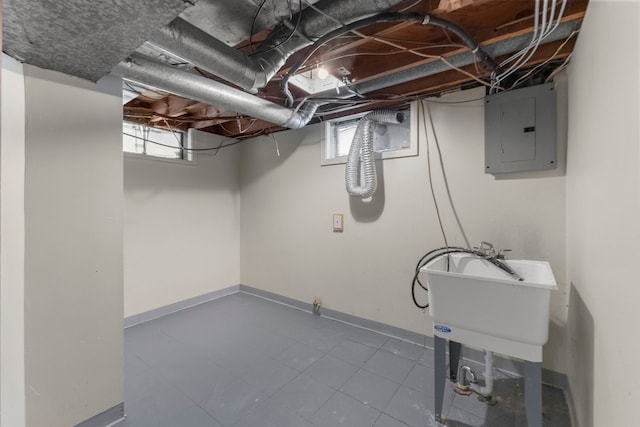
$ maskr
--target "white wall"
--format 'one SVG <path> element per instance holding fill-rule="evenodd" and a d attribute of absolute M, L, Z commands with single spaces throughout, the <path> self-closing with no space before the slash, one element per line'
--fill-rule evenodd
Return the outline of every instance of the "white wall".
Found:
<path fill-rule="evenodd" d="M 640 395 L 635 384 L 640 383 L 640 372 L 635 368 L 640 352 L 637 329 L 637 315 L 640 290 L 636 266 L 640 257 L 640 132 L 639 128 L 640 108 L 640 33 L 640 6 L 636 3 L 591 1 L 587 13 L 570 68 L 569 136 L 567 178 L 567 246 L 569 279 L 573 287 L 570 303 L 571 321 L 568 329 L 570 342 L 568 371 L 578 423 L 580 427 L 633 425 L 637 422 L 637 403 Z"/>
<path fill-rule="evenodd" d="M 277 157 L 274 142 L 269 138 L 257 138 L 243 146 L 242 170 L 241 255 L 241 283 L 310 303 L 318 296 L 325 307 L 410 330 L 431 335 L 430 318 L 412 305 L 410 293 L 410 282 L 415 264 L 421 255 L 443 245 L 428 187 L 424 136 L 420 142 L 420 156 L 383 161 L 383 188 L 378 190 L 376 209 L 364 209 L 356 204 L 351 206 L 344 185 L 344 166 L 320 166 L 320 127 L 316 125 L 304 129 L 277 133 L 281 157 Z M 511 248 L 513 258 L 550 260 L 561 289 L 552 295 L 552 319 L 550 344 L 545 349 L 545 366 L 564 373 L 564 326 L 566 322 L 565 243 L 565 182 L 558 172 L 533 173 L 500 180 L 484 174 L 484 140 L 483 104 L 482 100 L 469 103 L 431 106 L 437 133 L 441 143 L 452 192 L 460 216 L 470 240 L 475 244 L 487 239 L 502 248 Z M 438 196 L 446 219 L 445 224 L 451 244 L 463 244 L 447 204 L 438 168 L 434 168 Z M 345 213 L 345 233 L 332 233 L 331 222 L 333 213 Z M 482 98 L 482 88 L 445 97 L 448 101 Z"/>
<path fill-rule="evenodd" d="M 24 79 L 22 65 L 9 56 L 2 54 L 1 110 L 0 165 L 0 238 L 0 342 L 0 376 L 1 380 L 0 399 L 0 426 L 25 426 L 24 313 L 24 191 L 25 169 L 25 100 Z"/>
<path fill-rule="evenodd" d="M 221 149 L 215 157 L 210 153 L 198 154 L 194 166 L 129 156 L 124 157 L 124 218 L 125 316 L 130 316 L 220 289 L 239 284 L 239 211 L 240 207 L 238 153 L 236 147 Z M 220 140 L 204 133 L 195 132 L 195 143 L 200 147 L 218 146 Z"/>
<path fill-rule="evenodd" d="M 15 86 L 6 90 L 3 82 L 3 167 L 10 159 L 5 154 L 15 155 L 16 164 L 2 169 L 3 221 L 2 245 L 3 261 L 2 287 L 3 291 L 2 425 L 15 427 L 70 427 L 123 402 L 122 243 L 122 162 L 120 129 L 121 109 L 118 80 L 110 87 L 100 87 L 82 80 L 30 66 L 24 66 L 24 86 L 19 68 L 10 77 Z M 5 173 L 12 170 L 16 176 L 22 167 L 23 177 L 10 181 Z M 9 270 L 3 269 L 9 259 L 18 263 Z M 7 326 L 20 337 L 5 336 Z M 13 225 L 19 226 L 5 236 L 6 227 Z M 17 358 L 23 352 L 23 372 Z M 7 140 L 6 125 L 14 127 Z M 7 349 L 7 339 L 17 348 Z M 5 310 L 8 304 L 16 304 L 9 310 Z M 5 350 L 11 350 L 7 361 Z"/>

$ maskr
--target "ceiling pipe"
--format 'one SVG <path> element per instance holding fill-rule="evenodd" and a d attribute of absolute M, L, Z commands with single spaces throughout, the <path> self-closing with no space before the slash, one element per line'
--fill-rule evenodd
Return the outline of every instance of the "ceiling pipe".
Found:
<path fill-rule="evenodd" d="M 179 18 L 152 37 L 149 42 L 179 57 L 192 64 L 252 93 L 265 86 L 293 53 L 307 46 L 327 33 L 350 23 L 380 13 L 398 4 L 403 0 L 321 0 L 312 7 L 307 7 L 293 16 L 290 21 L 294 23 L 299 22 L 298 28 L 294 31 L 285 23 L 278 24 L 263 43 L 261 43 L 254 54 L 246 55 Z"/>
<path fill-rule="evenodd" d="M 310 101 L 336 98 L 345 99 L 358 95 L 363 95 L 433 75 L 451 70 L 450 66 L 441 61 L 433 61 L 381 77 L 322 92 L 309 97 Z M 532 33 L 528 33 L 513 38 L 504 40 L 481 47 L 487 54 L 494 58 L 513 53 L 519 51 L 530 42 Z M 579 24 L 573 21 L 561 23 L 545 40 L 546 43 L 565 39 L 580 28 Z M 476 59 L 472 51 L 467 51 L 446 58 L 448 62 L 457 67 L 462 67 L 473 64 Z"/>
<path fill-rule="evenodd" d="M 134 54 L 128 61 L 119 64 L 111 71 L 115 74 L 126 80 L 146 85 L 190 99 L 217 106 L 281 126 L 294 129 L 303 127 L 312 119 L 315 112 L 322 103 L 308 102 L 301 110 L 292 110 L 234 88 L 222 83 L 160 63 L 138 54 Z"/>
<path fill-rule="evenodd" d="M 446 20 L 428 15 L 423 15 L 411 13 L 383 13 L 371 17 L 356 21 L 328 33 L 319 39 L 310 47 L 306 51 L 281 79 L 280 84 L 281 91 L 285 97 L 287 106 L 292 106 L 294 101 L 293 97 L 288 88 L 288 81 L 313 55 L 317 50 L 328 42 L 338 37 L 351 31 L 378 23 L 387 22 L 410 22 L 419 23 L 423 25 L 434 25 L 453 33 L 461 39 L 469 49 L 474 58 L 476 56 L 486 64 L 493 72 L 497 73 L 500 69 L 491 56 L 484 51 L 464 30 L 456 25 Z"/>

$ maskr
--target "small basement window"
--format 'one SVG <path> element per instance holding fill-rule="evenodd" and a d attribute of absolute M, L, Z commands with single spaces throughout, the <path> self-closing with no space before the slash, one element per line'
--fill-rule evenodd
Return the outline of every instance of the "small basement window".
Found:
<path fill-rule="evenodd" d="M 187 133 L 179 131 L 171 131 L 153 128 L 140 124 L 128 122 L 123 122 L 123 152 L 165 159 L 170 159 L 186 161 L 193 161 L 192 152 L 188 150 L 191 144 Z"/>
<path fill-rule="evenodd" d="M 402 123 L 391 125 L 380 125 L 374 131 L 374 149 L 376 153 L 376 157 L 384 159 L 414 156 L 418 155 L 418 147 L 415 129 L 417 122 L 415 105 L 413 103 L 411 108 L 404 111 L 405 119 Z M 366 112 L 355 115 L 326 121 L 323 129 L 321 165 L 345 164 L 346 160 L 357 127 L 361 118 L 367 114 Z"/>

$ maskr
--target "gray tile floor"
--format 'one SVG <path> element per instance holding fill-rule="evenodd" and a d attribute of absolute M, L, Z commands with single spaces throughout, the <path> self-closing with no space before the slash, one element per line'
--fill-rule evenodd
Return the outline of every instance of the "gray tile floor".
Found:
<path fill-rule="evenodd" d="M 238 293 L 127 329 L 125 335 L 125 403 L 127 418 L 121 427 L 332 427 L 336 426 L 415 427 L 437 426 L 433 419 L 433 389 L 432 350 L 362 329 L 323 318 L 247 294 Z M 499 373 L 494 390 L 499 403 L 489 407 L 473 397 L 457 396 L 447 387 L 445 407 L 449 426 L 526 426 L 521 380 Z M 563 392 L 544 386 L 544 426 L 570 426 L 568 412 Z M 477 374 L 482 372 L 482 366 L 473 366 Z"/>

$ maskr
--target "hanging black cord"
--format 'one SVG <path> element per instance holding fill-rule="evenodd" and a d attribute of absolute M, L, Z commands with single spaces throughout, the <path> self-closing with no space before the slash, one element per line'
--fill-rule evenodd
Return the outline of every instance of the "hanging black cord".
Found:
<path fill-rule="evenodd" d="M 411 286 L 412 298 L 414 303 L 418 308 L 423 309 L 427 308 L 430 304 L 423 305 L 418 303 L 415 293 L 416 284 L 426 292 L 428 292 L 428 288 L 421 283 L 419 276 L 421 269 L 432 261 L 442 256 L 454 253 L 467 253 L 472 254 L 493 264 L 510 275 L 515 279 L 519 281 L 523 281 L 523 278 L 514 273 L 504 262 L 494 257 L 488 257 L 481 251 L 459 247 L 444 247 L 442 248 L 434 249 L 421 257 L 416 266 Z"/>
<path fill-rule="evenodd" d="M 280 84 L 280 88 L 286 99 L 285 103 L 287 107 L 293 106 L 293 97 L 288 88 L 288 81 L 313 55 L 320 48 L 330 41 L 351 31 L 366 27 L 377 23 L 390 22 L 403 22 L 407 21 L 422 22 L 423 16 L 417 14 L 403 13 L 383 13 L 378 15 L 356 21 L 332 31 L 319 38 L 315 43 L 308 48 L 306 52 L 290 69 L 283 77 Z"/>
<path fill-rule="evenodd" d="M 424 25 L 432 25 L 437 26 L 453 33 L 461 39 L 469 48 L 473 53 L 478 55 L 482 61 L 486 63 L 493 72 L 498 72 L 499 68 L 491 56 L 486 53 L 466 32 L 456 25 L 446 20 L 428 15 L 423 15 L 412 13 L 381 13 L 381 14 L 359 20 L 343 26 L 322 36 L 308 48 L 306 53 L 297 61 L 283 77 L 280 83 L 281 91 L 286 99 L 284 104 L 288 107 L 293 107 L 293 97 L 288 87 L 288 81 L 309 59 L 317 50 L 330 41 L 351 31 L 366 27 L 377 23 L 392 22 L 418 22 Z"/>
<path fill-rule="evenodd" d="M 433 260 L 443 255 L 451 253 L 473 252 L 461 247 L 443 247 L 441 248 L 435 249 L 423 255 L 416 265 L 411 287 L 412 298 L 414 303 L 418 308 L 423 309 L 430 307 L 428 303 L 424 305 L 417 302 L 415 291 L 416 285 L 420 286 L 426 293 L 429 290 L 420 282 L 419 276 L 421 268 L 423 267 Z"/>
<path fill-rule="evenodd" d="M 288 36 L 281 41 L 265 50 L 258 50 L 248 55 L 249 56 L 266 53 L 276 49 L 282 45 L 288 42 L 295 34 L 298 30 L 301 23 L 302 13 L 302 0 L 299 0 L 299 8 L 298 17 L 296 23 L 294 27 L 288 35 Z"/>
<path fill-rule="evenodd" d="M 251 26 L 249 36 L 249 43 L 248 45 L 250 52 L 253 52 L 253 34 L 255 27 L 256 23 L 260 13 L 265 5 L 267 1 L 268 0 L 262 0 L 261 4 L 258 7 L 254 15 Z"/>

